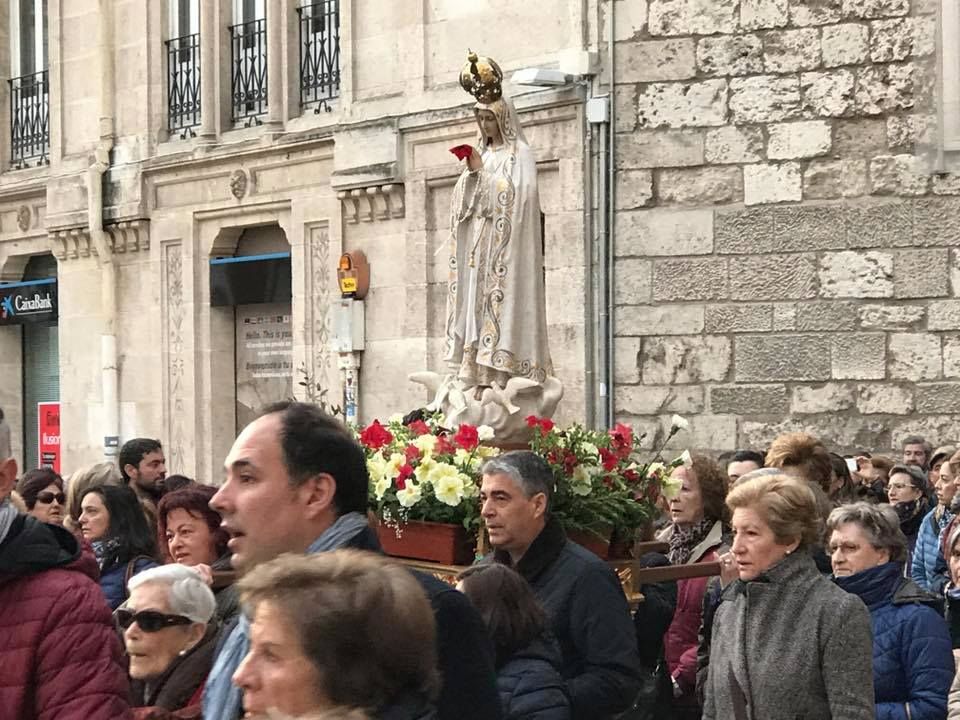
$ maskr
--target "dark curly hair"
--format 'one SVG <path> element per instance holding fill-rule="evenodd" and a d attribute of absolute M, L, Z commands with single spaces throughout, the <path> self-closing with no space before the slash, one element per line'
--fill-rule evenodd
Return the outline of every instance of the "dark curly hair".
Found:
<path fill-rule="evenodd" d="M 229 539 L 227 532 L 220 527 L 222 517 L 209 506 L 209 502 L 216 492 L 216 488 L 207 485 L 193 484 L 166 494 L 161 500 L 157 508 L 158 542 L 164 550 L 166 557 L 166 544 L 167 518 L 172 511 L 179 509 L 185 510 L 191 515 L 204 521 L 209 529 L 214 543 L 215 553 L 218 558 L 224 555 L 227 551 L 227 543 Z"/>
<path fill-rule="evenodd" d="M 61 476 L 50 468 L 39 468 L 25 472 L 18 482 L 16 488 L 28 510 L 33 510 L 36 504 L 38 495 L 51 484 L 55 484 L 62 493 L 64 489 L 64 482 Z"/>

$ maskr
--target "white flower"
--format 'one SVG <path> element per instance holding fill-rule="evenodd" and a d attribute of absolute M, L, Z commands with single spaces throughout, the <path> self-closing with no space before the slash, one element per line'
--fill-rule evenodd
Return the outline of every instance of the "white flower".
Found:
<path fill-rule="evenodd" d="M 680 457 L 681 465 L 688 467 L 692 466 L 692 457 L 689 450 L 684 450 Z"/>
<path fill-rule="evenodd" d="M 590 468 L 582 464 L 578 464 L 573 470 L 572 477 L 571 489 L 573 493 L 579 496 L 588 496 L 592 491 L 592 473 Z"/>
<path fill-rule="evenodd" d="M 458 448 L 455 453 L 454 458 L 455 463 L 462 468 L 474 471 L 478 470 L 482 463 L 482 458 L 477 455 L 462 448 Z"/>
<path fill-rule="evenodd" d="M 382 500 L 385 493 L 392 485 L 392 481 L 390 479 L 383 477 L 376 481 L 374 490 L 377 501 Z"/>
<path fill-rule="evenodd" d="M 674 474 L 668 477 L 663 479 L 661 492 L 664 498 L 671 499 L 678 495 L 683 485 L 683 480 Z"/>
<path fill-rule="evenodd" d="M 408 508 L 414 505 L 422 499 L 422 494 L 419 484 L 408 481 L 405 488 L 397 492 L 397 499 L 403 507 Z"/>
<path fill-rule="evenodd" d="M 483 442 L 488 441 L 494 439 L 495 433 L 492 427 L 485 425 L 481 425 L 477 427 L 478 437 L 479 441 Z"/>
<path fill-rule="evenodd" d="M 369 476 L 374 483 L 377 483 L 387 475 L 387 461 L 383 456 L 381 451 L 376 451 L 367 461 L 367 465 Z"/>
<path fill-rule="evenodd" d="M 426 482 L 430 473 L 437 464 L 435 460 L 432 457 L 428 456 L 421 459 L 418 465 L 414 471 L 415 476 L 418 482 Z"/>
<path fill-rule="evenodd" d="M 671 428 L 678 430 L 687 430 L 689 427 L 689 423 L 686 419 L 679 415 L 674 414 L 671 419 Z"/>
<path fill-rule="evenodd" d="M 402 422 L 404 415 L 401 413 L 395 413 L 388 418 L 388 424 L 394 424 L 398 425 L 402 424 Z"/>
<path fill-rule="evenodd" d="M 597 447 L 593 444 L 588 442 L 584 442 L 580 444 L 582 449 L 586 454 L 595 458 L 599 458 L 599 451 Z"/>
<path fill-rule="evenodd" d="M 658 473 L 665 470 L 665 465 L 660 462 L 652 462 L 648 468 L 647 475 L 649 477 L 654 477 Z"/>
<path fill-rule="evenodd" d="M 437 442 L 436 436 L 432 435 L 421 435 L 413 440 L 412 444 L 420 450 L 425 457 L 432 454 Z"/>

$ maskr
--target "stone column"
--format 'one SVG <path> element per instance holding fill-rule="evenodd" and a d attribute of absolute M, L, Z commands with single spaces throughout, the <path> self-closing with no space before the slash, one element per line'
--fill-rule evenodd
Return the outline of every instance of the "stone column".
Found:
<path fill-rule="evenodd" d="M 281 131 L 284 125 L 285 117 L 283 96 L 284 80 L 282 76 L 283 60 L 283 35 L 285 19 L 283 8 L 283 0 L 267 0 L 266 14 L 267 54 L 268 106 L 267 124 L 270 130 Z"/>
<path fill-rule="evenodd" d="M 217 21 L 216 3 L 211 0 L 200 3 L 200 39 L 201 107 L 201 117 L 200 138 L 212 143 L 216 138 L 217 130 L 217 49 L 216 37 L 218 32 Z"/>

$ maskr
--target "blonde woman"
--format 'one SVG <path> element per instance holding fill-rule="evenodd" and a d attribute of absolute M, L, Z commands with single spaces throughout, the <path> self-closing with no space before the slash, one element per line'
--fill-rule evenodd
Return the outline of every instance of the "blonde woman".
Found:
<path fill-rule="evenodd" d="M 869 613 L 860 599 L 841 590 L 818 571 L 809 550 L 818 540 L 820 526 L 814 494 L 806 482 L 780 474 L 744 481 L 732 490 L 726 501 L 732 513 L 733 542 L 731 552 L 721 561 L 737 569 L 737 579 L 725 588 L 714 620 L 703 719 L 708 720 L 749 720 L 793 720 L 798 717 L 822 720 L 874 720 L 872 633 Z"/>

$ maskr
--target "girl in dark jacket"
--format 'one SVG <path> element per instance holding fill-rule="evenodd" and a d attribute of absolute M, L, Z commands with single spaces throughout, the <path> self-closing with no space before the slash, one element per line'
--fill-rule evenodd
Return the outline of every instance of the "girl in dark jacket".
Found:
<path fill-rule="evenodd" d="M 460 574 L 458 587 L 477 607 L 492 637 L 496 654 L 497 682 L 503 713 L 503 720 L 570 720 L 570 706 L 565 683 L 560 674 L 561 657 L 558 645 L 548 634 L 546 614 L 527 582 L 513 570 L 498 562 L 472 566 Z"/>
<path fill-rule="evenodd" d="M 863 503 L 840 506 L 830 514 L 827 525 L 836 585 L 858 596 L 869 608 L 873 630 L 873 669 L 877 720 L 943 720 L 947 711 L 947 695 L 954 676 L 954 663 L 947 625 L 941 616 L 942 601 L 903 576 L 903 564 L 907 554 L 907 542 L 899 526 L 899 518 L 891 508 Z"/>
<path fill-rule="evenodd" d="M 80 500 L 81 513 L 79 519 L 80 530 L 84 539 L 92 544 L 100 569 L 100 584 L 109 605 L 114 611 L 127 597 L 127 584 L 131 577 L 142 571 L 156 566 L 156 544 L 135 493 L 126 486 L 93 486 L 85 491 Z"/>

